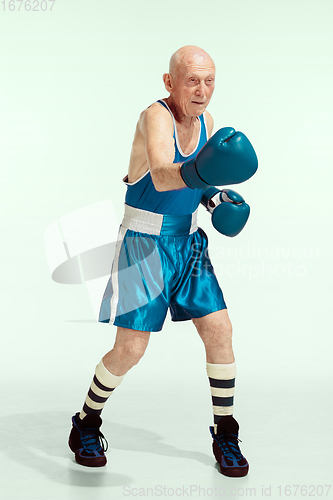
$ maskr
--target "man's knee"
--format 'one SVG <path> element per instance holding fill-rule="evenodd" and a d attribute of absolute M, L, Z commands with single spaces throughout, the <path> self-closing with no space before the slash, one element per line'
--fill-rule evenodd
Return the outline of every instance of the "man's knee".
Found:
<path fill-rule="evenodd" d="M 130 341 L 126 342 L 124 346 L 123 345 L 125 355 L 129 356 L 133 359 L 134 363 L 134 364 L 138 363 L 140 359 L 141 359 L 145 352 L 147 345 L 146 341 L 140 337 L 136 337 Z"/>
<path fill-rule="evenodd" d="M 124 336 L 120 339 L 116 340 L 114 348 L 118 356 L 125 360 L 126 359 L 134 365 L 138 363 L 144 354 L 146 350 L 148 344 L 149 334 L 148 332 L 138 332 L 134 335 L 134 331 L 130 331 L 130 334 Z"/>
<path fill-rule="evenodd" d="M 231 322 L 226 310 L 221 310 L 201 318 L 193 319 L 193 322 L 196 327 L 198 332 L 205 344 L 212 343 L 214 344 L 231 342 L 233 330 Z"/>
<path fill-rule="evenodd" d="M 221 328 L 223 335 L 229 338 L 229 337 L 231 338 L 232 337 L 233 329 L 232 324 L 228 316 L 227 317 L 226 316 L 221 324 Z"/>
<path fill-rule="evenodd" d="M 210 343 L 215 345 L 219 344 L 222 346 L 226 344 L 231 344 L 232 340 L 232 334 L 233 332 L 231 323 L 230 321 L 219 325 L 215 329 L 209 330 L 204 334 L 204 339 L 203 339 L 205 343 Z"/>

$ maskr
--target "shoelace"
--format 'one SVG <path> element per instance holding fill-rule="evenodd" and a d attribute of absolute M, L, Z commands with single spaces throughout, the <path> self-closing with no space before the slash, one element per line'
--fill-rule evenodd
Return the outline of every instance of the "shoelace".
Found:
<path fill-rule="evenodd" d="M 236 435 L 230 434 L 221 434 L 223 435 L 214 436 L 217 441 L 223 452 L 226 457 L 231 459 L 235 456 L 238 459 L 244 458 L 243 457 L 239 448 L 238 443 L 238 442 L 242 442 Z"/>
<path fill-rule="evenodd" d="M 99 429 L 95 428 L 88 428 L 81 431 L 81 442 L 84 448 L 90 451 L 94 451 L 94 450 L 98 451 L 102 450 L 103 452 L 107 451 L 108 447 L 108 443 L 104 435 Z"/>

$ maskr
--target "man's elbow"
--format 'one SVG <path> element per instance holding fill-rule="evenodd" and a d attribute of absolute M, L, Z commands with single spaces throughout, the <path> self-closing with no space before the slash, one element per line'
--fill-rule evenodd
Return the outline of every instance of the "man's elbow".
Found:
<path fill-rule="evenodd" d="M 159 183 L 155 183 L 153 182 L 155 189 L 158 192 L 163 192 L 167 190 L 163 187 L 163 185 Z"/>
<path fill-rule="evenodd" d="M 160 177 L 158 170 L 153 168 L 150 168 L 150 172 L 152 181 L 156 191 L 161 192 L 166 191 L 163 181 L 162 183 Z"/>

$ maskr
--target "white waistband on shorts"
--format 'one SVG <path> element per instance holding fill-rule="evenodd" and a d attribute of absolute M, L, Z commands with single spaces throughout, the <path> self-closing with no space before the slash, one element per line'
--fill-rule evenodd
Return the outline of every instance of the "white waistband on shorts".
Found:
<path fill-rule="evenodd" d="M 192 214 L 184 215 L 165 215 L 147 211 L 133 207 L 129 205 L 125 204 L 125 210 L 123 220 L 121 224 L 124 228 L 140 232 L 157 235 L 182 235 L 191 234 L 198 229 L 197 222 L 197 214 L 198 208 Z"/>

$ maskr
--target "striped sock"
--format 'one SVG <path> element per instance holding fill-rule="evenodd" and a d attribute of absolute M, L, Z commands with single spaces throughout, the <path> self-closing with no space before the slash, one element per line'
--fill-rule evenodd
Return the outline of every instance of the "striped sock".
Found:
<path fill-rule="evenodd" d="M 233 414 L 234 393 L 236 369 L 236 363 L 226 364 L 212 364 L 207 362 L 206 364 L 207 374 L 209 378 L 212 398 L 214 419 L 214 432 L 217 433 L 217 425 L 220 419 L 224 416 Z"/>
<path fill-rule="evenodd" d="M 106 369 L 102 360 L 96 367 L 93 380 L 88 393 L 86 397 L 84 405 L 79 416 L 81 420 L 88 414 L 100 415 L 107 400 L 114 390 L 121 382 L 124 376 L 115 376 Z"/>

